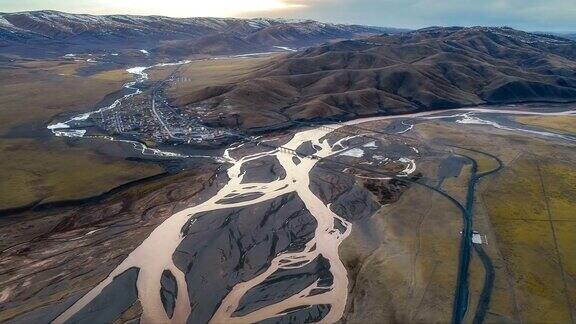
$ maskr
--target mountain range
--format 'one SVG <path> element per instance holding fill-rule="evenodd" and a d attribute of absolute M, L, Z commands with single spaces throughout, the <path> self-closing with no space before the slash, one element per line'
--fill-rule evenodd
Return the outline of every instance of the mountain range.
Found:
<path fill-rule="evenodd" d="M 56 56 L 68 53 L 104 52 L 143 49 L 153 54 L 179 56 L 198 54 L 238 54 L 272 50 L 276 46 L 299 48 L 336 40 L 348 39 L 387 32 L 397 32 L 401 29 L 323 23 L 311 20 L 295 20 L 260 18 L 252 19 L 220 18 L 177 18 L 154 16 L 109 15 L 103 16 L 80 14 L 71 14 L 55 11 L 33 11 L 14 13 L 0 13 L 0 53 L 34 57 Z"/>
<path fill-rule="evenodd" d="M 506 27 L 431 27 L 412 31 L 390 28 L 323 23 L 311 20 L 211 18 L 175 18 L 156 16 L 111 15 L 105 16 L 70 14 L 53 10 L 0 14 L 0 56 L 41 57 L 61 56 L 67 53 L 144 53 L 154 59 L 188 57 L 195 55 L 225 55 L 277 51 L 281 48 L 301 50 L 280 56 L 246 74 L 240 81 L 207 86 L 170 97 L 171 105 L 193 110 L 200 106 L 208 108 L 211 113 L 202 117 L 205 125 L 254 131 L 289 126 L 298 120 L 343 119 L 382 114 L 395 114 L 487 104 L 502 104 L 526 102 L 576 102 L 576 42 L 561 36 L 521 31 Z"/>
<path fill-rule="evenodd" d="M 172 98 L 175 105 L 192 109 L 199 106 L 209 107 L 215 117 L 204 121 L 208 124 L 252 130 L 289 125 L 295 120 L 315 120 L 325 118 L 347 119 L 378 114 L 396 114 L 435 109 L 443 109 L 485 104 L 501 104 L 525 102 L 559 102 L 576 101 L 576 42 L 561 37 L 523 32 L 509 28 L 477 27 L 433 27 L 391 35 L 381 35 L 320 45 L 279 58 L 260 68 L 241 82 L 208 87 Z"/>

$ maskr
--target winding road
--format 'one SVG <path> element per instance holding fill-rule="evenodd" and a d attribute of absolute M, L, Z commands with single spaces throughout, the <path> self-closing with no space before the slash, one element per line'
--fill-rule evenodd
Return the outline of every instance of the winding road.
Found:
<path fill-rule="evenodd" d="M 503 166 L 502 161 L 497 157 L 488 153 L 473 149 L 451 145 L 449 147 L 460 149 L 485 155 L 493 159 L 497 162 L 497 167 L 492 170 L 478 173 L 478 162 L 466 154 L 457 154 L 471 161 L 472 167 L 470 179 L 467 188 L 467 192 L 465 206 L 463 213 L 464 219 L 460 251 L 460 258 L 452 319 L 452 323 L 462 323 L 468 307 L 469 301 L 469 270 L 472 253 L 473 217 L 476 186 L 480 179 L 495 173 L 501 170 Z M 486 272 L 485 281 L 476 312 L 474 318 L 474 323 L 482 323 L 488 308 L 494 279 L 494 270 L 490 258 L 479 245 L 474 245 L 475 249 L 480 257 Z"/>

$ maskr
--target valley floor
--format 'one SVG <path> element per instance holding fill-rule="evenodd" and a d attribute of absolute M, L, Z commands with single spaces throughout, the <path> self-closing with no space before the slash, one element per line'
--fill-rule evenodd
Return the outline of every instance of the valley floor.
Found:
<path fill-rule="evenodd" d="M 230 146 L 221 157 L 222 162 L 205 160 L 190 170 L 136 184 L 87 203 L 26 212 L 1 219 L 0 321 L 17 323 L 53 321 L 130 322 L 136 319 L 153 322 L 217 322 L 340 321 L 353 323 L 378 322 L 575 322 L 576 256 L 573 250 L 576 170 L 576 136 L 568 126 L 576 118 L 573 106 L 554 107 L 554 112 L 542 113 L 537 106 L 477 108 L 372 118 L 333 125 L 309 125 L 259 138 L 251 137 Z"/>

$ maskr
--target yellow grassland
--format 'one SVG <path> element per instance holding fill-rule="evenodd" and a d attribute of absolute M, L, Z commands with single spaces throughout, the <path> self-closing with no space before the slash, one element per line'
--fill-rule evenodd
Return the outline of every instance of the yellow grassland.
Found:
<path fill-rule="evenodd" d="M 532 137 L 523 133 L 502 131 L 488 126 L 476 126 L 466 127 L 439 122 L 435 124 L 418 125 L 420 130 L 424 130 L 429 138 L 485 151 L 501 158 L 505 165 L 504 169 L 499 173 L 484 179 L 477 194 L 477 211 L 475 215 L 476 228 L 488 235 L 490 244 L 485 246 L 495 265 L 496 271 L 495 287 L 487 321 L 522 321 L 528 323 L 551 323 L 570 322 L 574 317 L 576 308 L 575 272 L 576 252 L 573 232 L 576 219 L 576 158 L 573 145 Z M 492 163 L 487 160 L 480 165 L 480 169 L 492 169 Z M 479 154 L 465 153 L 478 160 Z"/>
<path fill-rule="evenodd" d="M 519 122 L 528 125 L 540 127 L 567 133 L 576 134 L 576 116 L 522 116 L 515 119 Z"/>
<path fill-rule="evenodd" d="M 1 139 L 0 144 L 0 153 L 3 157 L 0 163 L 2 169 L 6 171 L 0 179 L 0 209 L 13 208 L 29 204 L 33 202 L 51 202 L 65 200 L 85 198 L 100 194 L 119 185 L 150 176 L 161 173 L 162 169 L 154 164 L 142 164 L 104 156 L 84 147 L 68 147 L 56 140 L 47 142 L 43 148 L 35 141 L 31 139 Z"/>
<path fill-rule="evenodd" d="M 25 63 L 22 67 L 15 69 L 0 69 L 0 80 L 6 80 L 0 83 L 0 135 L 5 134 L 12 126 L 33 123 L 47 123 L 60 113 L 74 111 L 88 111 L 108 94 L 121 89 L 122 85 L 131 78 L 129 74 L 123 70 L 116 70 L 103 72 L 87 77 L 78 76 L 74 73 L 85 63 L 70 63 L 66 62 L 59 64 L 52 62 L 42 64 L 42 62 Z"/>
<path fill-rule="evenodd" d="M 264 68 L 273 62 L 273 57 L 256 57 L 252 58 L 226 58 L 215 60 L 203 60 L 195 61 L 182 67 L 178 72 L 177 76 L 185 79 L 187 81 L 176 82 L 172 83 L 169 92 L 170 96 L 174 98 L 178 98 L 198 89 L 205 87 L 230 84 L 239 81 L 260 69 Z"/>
<path fill-rule="evenodd" d="M 346 322 L 356 323 L 415 322 L 427 321 L 438 322 L 449 322 L 456 279 L 459 233 L 462 224 L 460 212 L 450 203 L 439 195 L 416 186 L 409 189 L 396 204 L 384 207 L 365 224 L 356 225 L 351 235 L 343 244 L 341 250 L 342 258 L 349 271 L 352 283 Z"/>
<path fill-rule="evenodd" d="M 123 70 L 104 71 L 90 76 L 79 76 L 76 71 L 85 66 L 87 62 L 53 61 L 30 61 L 20 63 L 14 68 L 0 68 L 0 75 L 0 104 L 0 169 L 3 170 L 0 179 L 0 209 L 13 208 L 37 202 L 46 202 L 84 198 L 105 192 L 121 184 L 163 172 L 159 166 L 126 161 L 118 157 L 107 157 L 98 153 L 86 143 L 68 145 L 65 139 L 53 137 L 45 127 L 59 114 L 87 111 L 94 109 L 96 104 L 109 94 L 121 89 L 124 83 L 131 80 L 131 76 Z M 14 129 L 19 129 L 14 136 Z"/>

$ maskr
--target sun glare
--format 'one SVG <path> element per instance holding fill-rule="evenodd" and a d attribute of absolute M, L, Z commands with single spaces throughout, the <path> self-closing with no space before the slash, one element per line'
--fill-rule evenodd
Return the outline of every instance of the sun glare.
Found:
<path fill-rule="evenodd" d="M 292 3 L 286 0 L 242 0 L 238 1 L 228 0 L 190 0 L 186 1 L 174 0 L 166 0 L 162 1 L 152 0 L 101 0 L 103 13 L 118 12 L 138 14 L 150 14 L 183 17 L 208 16 L 218 17 L 237 16 L 249 13 L 280 11 L 304 6 L 305 5 Z"/>

